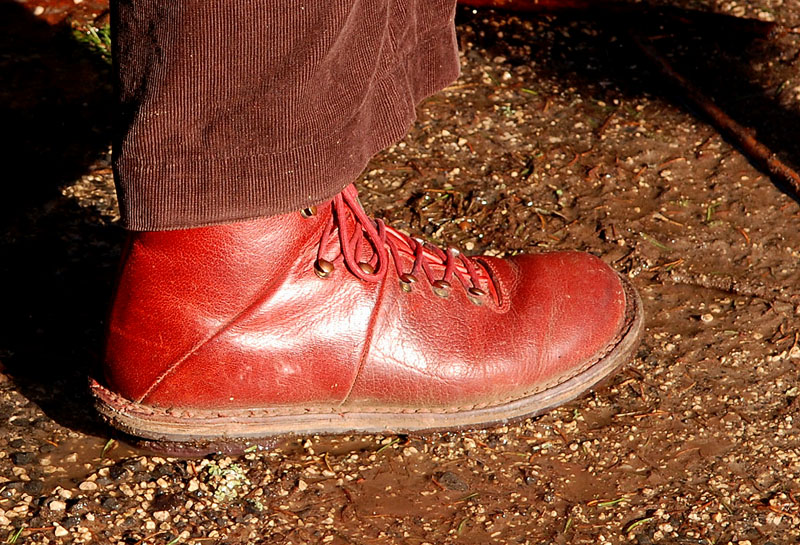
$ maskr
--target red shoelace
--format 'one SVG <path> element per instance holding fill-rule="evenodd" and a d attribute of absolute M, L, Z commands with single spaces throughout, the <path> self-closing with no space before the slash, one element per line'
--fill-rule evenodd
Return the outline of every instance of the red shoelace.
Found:
<path fill-rule="evenodd" d="M 496 298 L 495 290 L 490 276 L 483 266 L 454 249 L 444 250 L 385 225 L 382 220 L 370 218 L 362 208 L 355 187 L 350 185 L 332 200 L 332 214 L 322 234 L 315 264 L 315 273 L 324 278 L 334 270 L 333 261 L 341 254 L 348 269 L 357 277 L 365 281 L 375 282 L 384 278 L 391 262 L 405 291 L 410 291 L 413 284 L 423 275 L 427 278 L 436 294 L 447 297 L 455 277 L 459 281 L 470 297 L 475 303 L 490 290 Z M 404 263 L 413 260 L 410 271 L 404 271 Z M 333 237 L 335 230 L 338 236 Z"/>

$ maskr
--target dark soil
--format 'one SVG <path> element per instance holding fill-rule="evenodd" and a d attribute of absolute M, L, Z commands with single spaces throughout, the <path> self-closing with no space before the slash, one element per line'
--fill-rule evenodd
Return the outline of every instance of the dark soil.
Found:
<path fill-rule="evenodd" d="M 390 222 L 439 244 L 498 255 L 574 248 L 594 253 L 631 278 L 643 297 L 649 324 L 638 357 L 602 390 L 523 424 L 472 433 L 392 437 L 298 437 L 236 459 L 218 455 L 190 461 L 149 456 L 124 445 L 93 415 L 85 380 L 101 359 L 103 320 L 122 239 L 108 161 L 110 96 L 108 64 L 71 35 L 71 20 L 84 25 L 103 14 L 103 4 L 29 1 L 0 3 L 0 113 L 12 143 L 4 162 L 6 197 L 0 203 L 0 539 L 17 543 L 175 544 L 180 543 L 483 544 L 488 543 L 785 544 L 800 540 L 800 440 L 794 418 L 800 418 L 800 200 L 765 176 L 682 101 L 630 41 L 630 30 L 653 37 L 655 46 L 722 107 L 796 168 L 800 162 L 800 34 L 789 32 L 763 39 L 743 31 L 730 16 L 775 19 L 789 29 L 800 26 L 800 3 L 795 0 L 657 2 L 717 14 L 701 23 L 648 9 L 633 18 L 571 12 L 554 15 L 459 11 L 464 76 L 419 108 L 419 122 L 402 142 L 377 156 L 359 183 L 367 208 Z"/>

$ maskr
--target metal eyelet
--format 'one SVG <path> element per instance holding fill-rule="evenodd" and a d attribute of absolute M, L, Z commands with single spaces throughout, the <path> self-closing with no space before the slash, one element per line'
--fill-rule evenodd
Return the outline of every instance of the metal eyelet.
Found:
<path fill-rule="evenodd" d="M 417 282 L 417 278 L 410 274 L 403 274 L 399 277 L 401 289 L 406 292 L 412 292 L 412 284 Z"/>
<path fill-rule="evenodd" d="M 315 206 L 311 206 L 311 207 L 300 209 L 300 213 L 303 218 L 309 218 L 317 214 L 317 207 Z"/>
<path fill-rule="evenodd" d="M 440 297 L 445 298 L 449 297 L 450 293 L 451 284 L 444 280 L 438 280 L 432 283 L 432 287 L 433 291 L 436 295 Z"/>
<path fill-rule="evenodd" d="M 485 291 L 475 287 L 472 287 L 467 290 L 467 298 L 474 304 L 478 306 L 484 305 L 481 297 L 486 295 Z"/>
<path fill-rule="evenodd" d="M 317 275 L 321 278 L 327 278 L 333 272 L 335 268 L 333 264 L 329 261 L 322 259 L 318 259 L 314 264 L 314 270 Z"/>
<path fill-rule="evenodd" d="M 369 263 L 365 262 L 360 262 L 358 266 L 365 274 L 373 274 L 375 271 L 374 267 Z"/>

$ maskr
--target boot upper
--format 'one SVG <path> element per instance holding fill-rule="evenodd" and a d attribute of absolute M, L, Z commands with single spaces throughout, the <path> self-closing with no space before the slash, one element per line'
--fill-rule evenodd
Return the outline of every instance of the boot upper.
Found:
<path fill-rule="evenodd" d="M 180 408 L 246 408 L 285 407 L 289 410 L 456 410 L 500 404 L 540 391 L 580 373 L 613 345 L 625 324 L 626 295 L 618 275 L 595 256 L 576 252 L 555 252 L 501 259 L 490 257 L 467 258 L 453 251 L 433 249 L 365 217 L 351 185 L 344 194 L 311 210 L 231 224 L 173 231 L 130 233 L 110 317 L 104 379 L 121 396 L 146 405 Z"/>

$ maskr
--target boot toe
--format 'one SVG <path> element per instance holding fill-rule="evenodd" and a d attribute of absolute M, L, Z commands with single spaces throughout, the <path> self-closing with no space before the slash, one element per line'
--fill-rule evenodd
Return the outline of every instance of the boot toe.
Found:
<path fill-rule="evenodd" d="M 518 268 L 517 280 L 510 303 L 519 320 L 533 325 L 529 331 L 529 379 L 542 384 L 562 380 L 580 372 L 610 350 L 622 332 L 626 318 L 627 296 L 621 279 L 618 274 L 597 257 L 580 252 L 556 252 L 534 255 L 524 255 L 514 258 L 512 264 Z"/>

